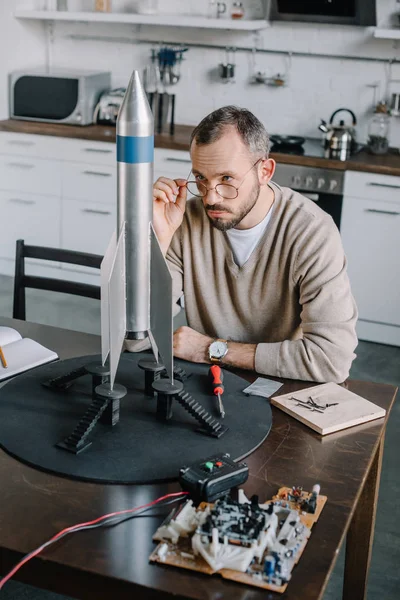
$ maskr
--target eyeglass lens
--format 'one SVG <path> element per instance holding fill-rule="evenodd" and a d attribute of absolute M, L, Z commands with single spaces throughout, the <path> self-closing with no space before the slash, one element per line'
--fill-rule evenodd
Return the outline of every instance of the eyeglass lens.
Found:
<path fill-rule="evenodd" d="M 227 184 L 219 184 L 215 187 L 215 191 L 222 197 L 226 199 L 233 199 L 237 197 L 237 190 L 234 186 Z M 189 193 L 195 196 L 201 197 L 205 197 L 208 191 L 207 187 L 201 182 L 190 181 L 186 183 Z"/>

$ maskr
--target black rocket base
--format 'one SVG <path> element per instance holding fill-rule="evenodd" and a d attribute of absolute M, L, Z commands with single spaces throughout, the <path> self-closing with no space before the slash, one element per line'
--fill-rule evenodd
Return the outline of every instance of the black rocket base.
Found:
<path fill-rule="evenodd" d="M 112 395 L 107 381 L 108 373 L 99 368 L 99 357 L 82 357 L 52 363 L 20 375 L 6 383 L 2 389 L 2 400 L 0 404 L 0 446 L 14 457 L 34 467 L 71 478 L 106 483 L 146 483 L 177 479 L 182 464 L 189 464 L 213 454 L 229 453 L 233 459 L 242 459 L 256 449 L 267 436 L 271 426 L 271 408 L 265 398 L 244 395 L 243 390 L 249 382 L 228 371 L 224 372 L 224 403 L 226 415 L 223 421 L 219 419 L 218 402 L 211 392 L 207 365 L 199 365 L 176 360 L 173 387 L 162 370 L 155 369 L 151 386 L 146 395 L 144 383 L 146 370 L 138 364 L 142 360 L 152 360 L 152 355 L 122 354 Z"/>

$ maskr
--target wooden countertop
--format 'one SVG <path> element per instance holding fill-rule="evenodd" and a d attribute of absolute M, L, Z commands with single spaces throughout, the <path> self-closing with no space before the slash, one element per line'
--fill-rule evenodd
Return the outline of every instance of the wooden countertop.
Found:
<path fill-rule="evenodd" d="M 344 170 L 361 171 L 389 175 L 400 176 L 400 154 L 398 150 L 392 149 L 388 154 L 380 156 L 371 155 L 366 151 L 361 151 L 346 161 L 342 161 L 315 157 L 291 155 L 272 152 L 271 156 L 279 163 Z M 105 142 L 116 142 L 116 128 L 99 125 L 81 126 L 66 125 L 14 120 L 9 119 L 0 121 L 0 131 L 4 131 L 29 134 L 45 135 Z M 173 137 L 166 133 L 155 135 L 155 147 L 160 148 L 188 151 L 189 141 L 193 126 L 177 125 Z"/>

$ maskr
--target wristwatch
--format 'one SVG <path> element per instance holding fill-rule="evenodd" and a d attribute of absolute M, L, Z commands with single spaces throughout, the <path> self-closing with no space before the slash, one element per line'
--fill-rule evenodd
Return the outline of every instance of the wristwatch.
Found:
<path fill-rule="evenodd" d="M 228 351 L 228 347 L 227 340 L 221 339 L 216 339 L 210 344 L 209 349 L 209 357 L 212 363 L 221 363 L 222 360 L 226 355 Z"/>

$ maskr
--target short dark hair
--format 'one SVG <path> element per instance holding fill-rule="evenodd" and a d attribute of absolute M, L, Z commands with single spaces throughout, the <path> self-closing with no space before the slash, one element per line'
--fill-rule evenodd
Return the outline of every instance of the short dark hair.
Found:
<path fill-rule="evenodd" d="M 248 147 L 251 153 L 258 157 L 268 157 L 270 149 L 270 140 L 267 132 L 264 126 L 258 118 L 252 113 L 249 110 L 232 105 L 228 105 L 215 110 L 204 118 L 202 120 L 192 132 L 190 140 L 190 146 L 194 140 L 198 145 L 205 145 L 210 144 L 218 140 L 223 134 L 226 127 L 230 126 L 234 126 L 244 142 Z"/>

